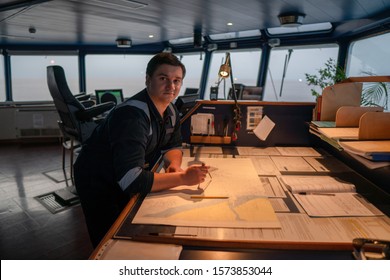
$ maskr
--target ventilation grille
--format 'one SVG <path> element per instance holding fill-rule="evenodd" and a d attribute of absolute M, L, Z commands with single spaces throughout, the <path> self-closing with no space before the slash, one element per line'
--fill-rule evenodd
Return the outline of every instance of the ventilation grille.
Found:
<path fill-rule="evenodd" d="M 35 197 L 40 203 L 52 213 L 55 214 L 75 205 L 79 203 L 79 199 L 78 196 L 70 192 L 70 191 L 66 189 L 62 189 L 60 190 Z"/>

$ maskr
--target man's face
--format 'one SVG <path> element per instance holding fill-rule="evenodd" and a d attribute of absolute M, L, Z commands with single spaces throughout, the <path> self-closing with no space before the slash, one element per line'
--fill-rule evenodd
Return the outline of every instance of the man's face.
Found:
<path fill-rule="evenodd" d="M 178 95 L 181 88 L 183 79 L 183 75 L 182 68 L 178 66 L 174 66 L 165 64 L 159 66 L 152 76 L 146 76 L 146 86 L 149 94 L 154 103 L 164 104 L 167 105 L 175 99 Z"/>

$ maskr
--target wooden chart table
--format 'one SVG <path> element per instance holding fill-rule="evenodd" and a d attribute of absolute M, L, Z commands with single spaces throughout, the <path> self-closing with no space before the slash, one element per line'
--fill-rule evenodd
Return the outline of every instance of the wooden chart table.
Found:
<path fill-rule="evenodd" d="M 388 208 L 390 200 L 389 195 L 383 193 L 369 182 L 328 154 L 323 154 L 309 147 L 305 148 L 290 147 L 276 148 L 237 148 L 234 158 L 230 153 L 202 154 L 202 159 L 207 162 L 220 162 L 221 159 L 229 164 L 240 158 L 248 158 L 252 160 L 260 182 L 275 211 L 278 220 L 281 224 L 281 228 L 241 228 L 209 227 L 161 224 L 136 224 L 132 222 L 145 198 L 135 194 L 100 244 L 92 254 L 89 259 L 103 259 L 108 257 L 107 252 L 111 252 L 108 258 L 115 258 L 116 247 L 123 246 L 126 242 L 139 241 L 151 244 L 175 244 L 183 247 L 179 259 L 352 259 L 352 240 L 356 237 L 361 237 L 381 239 L 390 239 L 390 222 Z M 357 191 L 377 206 L 385 214 L 381 216 L 369 217 L 337 217 L 315 218 L 309 217 L 289 193 L 280 184 L 278 177 L 288 174 L 296 176 L 312 174 L 319 175 L 331 175 L 355 184 Z M 291 166 L 288 171 L 277 166 L 283 157 L 286 164 L 290 161 L 300 163 L 295 165 L 296 171 Z M 236 188 L 245 188 L 245 177 L 241 177 L 241 185 Z"/>

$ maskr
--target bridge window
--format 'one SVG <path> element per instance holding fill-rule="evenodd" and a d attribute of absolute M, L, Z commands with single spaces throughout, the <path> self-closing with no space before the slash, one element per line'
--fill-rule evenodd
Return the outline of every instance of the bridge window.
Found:
<path fill-rule="evenodd" d="M 281 48 L 273 48 L 271 52 L 263 100 L 268 101 L 280 101 L 303 102 L 314 102 L 315 98 L 311 93 L 311 87 L 306 84 L 305 73 L 312 74 L 316 74 L 320 68 L 324 67 L 326 61 L 330 58 L 333 58 L 337 62 L 338 46 L 336 45 L 318 45 L 316 46 L 312 46 Z M 319 91 L 320 87 L 316 90 Z"/>
<path fill-rule="evenodd" d="M 257 81 L 259 72 L 259 68 L 261 55 L 261 49 L 252 49 L 250 50 L 238 50 L 230 51 L 230 56 L 234 81 L 235 84 L 243 84 L 249 86 L 253 86 L 257 85 Z M 225 62 L 225 52 L 219 51 L 215 51 L 212 55 L 210 69 L 208 73 L 208 77 L 204 97 L 205 100 L 210 99 L 210 88 L 216 86 L 218 82 L 218 72 L 221 64 Z M 226 99 L 228 95 L 231 85 L 230 78 L 221 81 L 219 85 L 218 99 Z"/>
<path fill-rule="evenodd" d="M 130 97 L 142 90 L 145 86 L 145 72 L 147 64 L 154 55 L 87 55 L 85 60 L 86 62 L 86 77 L 87 92 L 93 92 L 97 89 L 122 88 L 125 97 Z M 199 52 L 195 54 L 176 54 L 181 60 L 186 67 L 186 75 L 181 92 L 182 95 L 186 87 L 190 87 L 199 88 L 200 78 L 202 72 L 203 62 L 200 58 Z"/>
<path fill-rule="evenodd" d="M 75 94 L 79 93 L 78 57 L 74 55 L 16 55 L 11 55 L 11 61 L 12 91 L 13 101 L 51 101 L 53 100 L 50 94 L 47 83 L 47 72 L 46 67 L 50 65 L 59 65 L 64 68 L 69 88 Z"/>
<path fill-rule="evenodd" d="M 2 54 L 0 57 L 1 62 L 0 60 L 0 102 L 1 102 L 6 100 L 5 87 L 5 82 L 4 61 L 4 57 Z"/>
<path fill-rule="evenodd" d="M 204 55 L 198 52 L 196 53 L 180 54 L 176 54 L 184 65 L 185 65 L 186 69 L 186 75 L 184 79 L 182 87 L 180 92 L 179 95 L 183 95 L 185 91 L 186 88 L 199 88 L 200 86 L 201 75 L 203 70 L 204 59 Z"/>
<path fill-rule="evenodd" d="M 375 76 L 390 76 L 390 51 L 389 47 L 390 43 L 390 33 L 386 33 L 378 36 L 367 38 L 353 42 L 350 46 L 347 65 L 347 76 L 350 77 Z M 363 105 L 374 104 L 381 106 L 388 110 L 390 109 L 390 99 L 387 93 L 390 91 L 390 83 L 363 83 Z"/>
<path fill-rule="evenodd" d="M 145 72 L 147 63 L 152 57 L 152 55 L 86 55 L 85 59 L 86 67 L 86 87 L 88 93 L 94 93 L 96 89 L 102 89 L 119 88 L 123 90 L 124 97 L 129 97 L 137 93 L 145 87 Z"/>
<path fill-rule="evenodd" d="M 389 49 L 390 41 L 390 33 L 385 34 L 356 41 L 351 44 L 349 51 L 347 67 L 347 77 L 354 77 L 374 75 L 378 76 L 381 75 L 390 75 L 390 47 Z"/>

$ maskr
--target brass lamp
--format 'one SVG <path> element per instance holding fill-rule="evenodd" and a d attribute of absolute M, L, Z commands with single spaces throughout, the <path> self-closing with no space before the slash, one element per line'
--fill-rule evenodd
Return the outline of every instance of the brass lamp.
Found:
<path fill-rule="evenodd" d="M 220 66 L 219 73 L 220 78 L 223 79 L 230 77 L 231 84 L 232 88 L 232 92 L 234 100 L 234 106 L 235 104 L 233 111 L 234 115 L 233 118 L 234 126 L 232 134 L 232 140 L 235 141 L 238 139 L 238 131 L 240 130 L 241 124 L 241 111 L 239 105 L 237 101 L 237 96 L 233 77 L 232 68 L 230 57 L 230 53 L 228 52 L 227 51 L 226 56 L 225 63 Z"/>
<path fill-rule="evenodd" d="M 222 78 L 228 78 L 231 72 L 230 59 L 230 53 L 226 53 L 226 58 L 225 63 L 220 66 L 219 72 L 219 76 Z"/>

